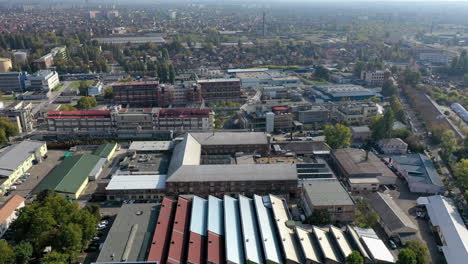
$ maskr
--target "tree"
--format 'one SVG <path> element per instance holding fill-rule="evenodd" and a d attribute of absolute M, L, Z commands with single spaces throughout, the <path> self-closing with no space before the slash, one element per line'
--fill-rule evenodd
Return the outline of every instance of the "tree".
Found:
<path fill-rule="evenodd" d="M 61 253 L 54 251 L 52 251 L 43 258 L 41 259 L 40 264 L 64 264 L 69 262 L 70 256 L 67 254 Z"/>
<path fill-rule="evenodd" d="M 404 108 L 399 99 L 395 96 L 393 96 L 390 101 L 390 107 L 394 113 L 395 119 L 401 122 L 406 123 L 406 114 Z"/>
<path fill-rule="evenodd" d="M 468 73 L 465 73 L 464 76 L 463 81 L 464 79 L 464 86 L 467 87 L 468 87 Z"/>
<path fill-rule="evenodd" d="M 462 188 L 463 189 L 468 189 L 468 159 L 463 159 L 458 162 L 455 165 L 453 169 L 453 172 L 457 182 Z"/>
<path fill-rule="evenodd" d="M 9 138 L 18 134 L 18 127 L 12 123 L 12 121 L 6 118 L 2 118 L 4 117 L 0 118 L 0 128 L 5 130 L 6 136 L 8 138 Z"/>
<path fill-rule="evenodd" d="M 61 228 L 57 236 L 57 238 L 54 242 L 56 243 L 56 248 L 60 248 L 60 252 L 61 251 L 71 255 L 74 259 L 76 253 L 80 252 L 83 247 L 82 240 L 82 230 L 78 224 L 73 223 L 69 223 Z"/>
<path fill-rule="evenodd" d="M 364 259 L 360 253 L 358 251 L 354 250 L 353 250 L 351 254 L 346 257 L 345 262 L 347 264 L 364 264 Z"/>
<path fill-rule="evenodd" d="M 331 223 L 331 217 L 327 209 L 315 209 L 312 214 L 306 220 L 307 223 L 313 225 L 317 225 L 321 226 L 322 225 L 326 225 Z"/>
<path fill-rule="evenodd" d="M 104 98 L 109 99 L 111 99 L 113 96 L 113 91 L 111 86 L 107 87 L 104 90 Z"/>
<path fill-rule="evenodd" d="M 452 153 L 456 150 L 457 146 L 458 143 L 456 138 L 455 137 L 455 133 L 451 130 L 445 130 L 442 135 L 441 140 L 440 146 L 441 148 L 440 154 L 442 159 L 446 160 L 447 161 Z"/>
<path fill-rule="evenodd" d="M 60 111 L 73 111 L 77 110 L 77 108 L 71 105 L 61 105 L 59 108 Z"/>
<path fill-rule="evenodd" d="M 89 109 L 96 106 L 97 104 L 97 102 L 95 98 L 91 96 L 84 96 L 86 97 L 81 97 L 77 104 L 77 108 L 80 109 Z"/>
<path fill-rule="evenodd" d="M 405 139 L 412 135 L 412 132 L 410 130 L 402 128 L 397 129 L 393 130 L 392 135 L 392 137 L 403 139 Z"/>
<path fill-rule="evenodd" d="M 172 84 L 174 84 L 176 75 L 176 72 L 174 66 L 171 64 L 169 64 L 168 69 L 168 82 Z"/>
<path fill-rule="evenodd" d="M 420 81 L 420 77 L 421 79 L 420 73 L 415 71 L 411 71 L 410 69 L 406 69 L 403 74 L 404 82 L 409 85 L 414 86 L 416 86 Z"/>
<path fill-rule="evenodd" d="M 405 249 L 407 248 L 403 249 L 402 249 L 398 255 L 398 259 L 396 263 L 399 264 L 417 264 L 417 258 L 415 252 L 410 249 Z"/>
<path fill-rule="evenodd" d="M 314 75 L 318 78 L 328 81 L 329 79 L 329 70 L 324 67 L 320 65 L 315 68 Z"/>
<path fill-rule="evenodd" d="M 79 84 L 79 91 L 80 95 L 85 96 L 89 95 L 88 94 L 88 88 L 89 86 L 87 81 L 80 81 Z"/>
<path fill-rule="evenodd" d="M 33 253 L 33 249 L 32 245 L 28 242 L 23 242 L 19 244 L 14 248 L 15 254 L 16 264 L 28 264 Z"/>
<path fill-rule="evenodd" d="M 360 61 L 356 63 L 353 69 L 353 73 L 355 77 L 360 78 L 361 76 L 361 72 L 365 69 L 366 65 L 364 62 Z"/>
<path fill-rule="evenodd" d="M 351 131 L 347 126 L 340 124 L 336 124 L 335 126 L 331 125 L 326 125 L 324 131 L 325 138 L 327 143 L 332 149 L 345 148 L 350 146 L 351 140 Z"/>
<path fill-rule="evenodd" d="M 365 213 L 361 212 L 357 214 L 357 216 L 355 220 L 359 227 L 365 228 L 369 228 L 374 226 L 377 225 L 377 224 L 379 220 L 380 219 L 378 214 L 373 211 L 372 211 Z"/>
<path fill-rule="evenodd" d="M 98 220 L 102 219 L 101 218 L 100 210 L 99 206 L 95 204 L 92 204 L 85 207 L 85 209 L 90 213 Z"/>
<path fill-rule="evenodd" d="M 395 86 L 392 80 L 387 80 L 383 83 L 382 90 L 382 95 L 386 97 L 396 96 L 398 94 L 398 90 L 397 86 Z"/>
<path fill-rule="evenodd" d="M 425 264 L 429 263 L 429 253 L 428 249 L 422 242 L 418 241 L 408 241 L 406 244 L 407 248 L 412 250 L 416 255 L 417 260 L 417 264 Z"/>
<path fill-rule="evenodd" d="M 372 133 L 371 138 L 376 142 L 381 139 L 388 138 L 390 138 L 392 135 L 394 119 L 394 115 L 392 109 L 388 108 L 385 113 L 383 117 L 381 116 L 377 116 L 371 121 L 370 128 Z"/>
<path fill-rule="evenodd" d="M 8 243 L 8 242 L 4 240 L 0 240 L 0 264 L 10 264 L 15 262 L 15 254 L 13 249 Z"/>

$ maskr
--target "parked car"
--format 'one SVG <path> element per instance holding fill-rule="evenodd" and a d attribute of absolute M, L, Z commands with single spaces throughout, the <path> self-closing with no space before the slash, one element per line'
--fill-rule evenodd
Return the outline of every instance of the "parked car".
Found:
<path fill-rule="evenodd" d="M 394 250 L 395 249 L 397 249 L 397 246 L 395 242 L 391 239 L 388 240 L 390 241 L 388 241 L 390 245 L 390 248 Z"/>

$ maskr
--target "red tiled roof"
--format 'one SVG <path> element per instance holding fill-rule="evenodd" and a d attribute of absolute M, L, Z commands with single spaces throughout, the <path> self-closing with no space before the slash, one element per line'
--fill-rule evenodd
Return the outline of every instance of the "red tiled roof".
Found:
<path fill-rule="evenodd" d="M 195 264 L 200 264 L 205 263 L 204 258 L 205 247 L 206 237 L 201 236 L 201 235 L 194 232 L 190 232 L 189 244 L 188 249 L 188 258 L 187 262 Z"/>
<path fill-rule="evenodd" d="M 15 211 L 25 200 L 26 199 L 18 195 L 15 195 L 9 199 L 0 210 L 0 224 L 3 224 L 7 218 L 11 216 Z"/>
<path fill-rule="evenodd" d="M 147 261 L 157 261 L 162 264 L 165 264 L 167 256 L 170 243 L 170 238 L 171 230 L 174 218 L 175 209 L 176 202 L 169 198 L 165 197 L 162 202 L 160 211 L 150 250 Z"/>
<path fill-rule="evenodd" d="M 224 250 L 224 242 L 223 237 L 217 234 L 213 233 L 209 231 L 208 234 L 208 243 L 207 248 L 208 246 L 207 262 L 217 264 L 223 264 L 225 263 Z"/>
<path fill-rule="evenodd" d="M 187 246 L 189 222 L 190 213 L 191 201 L 183 197 L 179 197 L 177 207 L 171 239 L 171 243 L 168 256 L 167 263 L 171 263 L 175 264 L 180 263 L 185 263 L 185 261 L 187 250 L 186 251 Z"/>

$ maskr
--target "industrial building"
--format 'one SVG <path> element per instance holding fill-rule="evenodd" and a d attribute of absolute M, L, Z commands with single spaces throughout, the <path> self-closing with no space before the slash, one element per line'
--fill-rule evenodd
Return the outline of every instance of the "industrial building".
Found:
<path fill-rule="evenodd" d="M 453 103 L 451 106 L 451 108 L 464 122 L 468 122 L 468 111 L 461 105 L 457 103 Z"/>
<path fill-rule="evenodd" d="M 134 82 L 116 83 L 112 86 L 113 94 L 113 103 L 118 104 L 125 106 L 129 105 L 133 107 L 166 107 L 172 104 L 173 100 L 173 86 L 161 84 L 156 81 L 146 82 Z"/>
<path fill-rule="evenodd" d="M 411 192 L 433 194 L 440 194 L 444 193 L 446 188 L 431 159 L 424 154 L 416 153 L 415 154 L 397 155 L 384 156 L 389 160 L 390 165 L 402 176 L 404 177 Z"/>
<path fill-rule="evenodd" d="M 320 98 L 327 102 L 330 101 L 336 102 L 337 101 L 351 100 L 356 101 L 360 101 L 369 99 L 373 97 L 382 97 L 381 95 L 361 86 L 350 84 L 329 84 L 325 85 L 318 85 L 313 87 L 318 91 Z"/>
<path fill-rule="evenodd" d="M 222 200 L 210 195 L 208 198 L 208 210 L 207 231 L 208 235 L 207 256 L 207 262 L 213 264 L 220 264 L 224 263 L 225 259 L 224 248 L 225 250 L 224 235 L 224 204 Z"/>
<path fill-rule="evenodd" d="M 241 264 L 245 263 L 244 250 L 242 234 L 242 230 L 239 211 L 239 201 L 236 199 L 225 195 L 223 201 L 224 199 L 224 215 L 225 237 L 225 241 L 226 263 L 232 263 Z"/>
<path fill-rule="evenodd" d="M 373 209 L 380 217 L 380 223 L 384 230 L 388 236 L 395 239 L 403 244 L 410 240 L 414 240 L 418 229 L 416 226 L 408 216 L 395 202 L 392 197 L 387 194 L 377 192 L 370 195 L 369 198 L 371 205 Z"/>
<path fill-rule="evenodd" d="M 201 264 L 205 263 L 206 257 L 207 229 L 208 201 L 199 197 L 193 197 L 191 215 L 189 231 L 190 231 L 189 239 L 188 254 L 187 262 L 193 264 Z"/>
<path fill-rule="evenodd" d="M 157 204 L 148 203 L 144 204 L 125 204 L 121 207 L 117 216 L 109 232 L 97 259 L 96 263 L 121 262 L 145 261 L 147 256 L 147 252 L 151 244 L 151 239 L 156 223 L 158 208 Z"/>
<path fill-rule="evenodd" d="M 355 205 L 353 200 L 341 182 L 335 178 L 330 179 L 318 179 L 302 182 L 302 198 L 301 203 L 306 215 L 309 216 L 313 214 L 315 209 L 325 209 L 328 211 L 333 222 L 352 222 L 355 217 Z"/>
<path fill-rule="evenodd" d="M 17 219 L 18 215 L 18 210 L 25 206 L 25 199 L 22 197 L 18 195 L 14 195 L 4 203 L 4 204 L 0 209 L 0 238 L 3 236 L 13 222 Z"/>
<path fill-rule="evenodd" d="M 63 161 L 52 170 L 36 187 L 33 192 L 38 193 L 46 189 L 54 191 L 61 196 L 68 199 L 78 199 L 86 187 L 90 177 L 97 177 L 91 174 L 96 173 L 95 166 L 102 166 L 99 162 L 101 157 L 89 154 L 83 154 L 69 157 L 65 157 Z"/>
<path fill-rule="evenodd" d="M 0 58 L 0 73 L 9 72 L 12 68 L 12 63 L 11 59 L 7 58 Z"/>
<path fill-rule="evenodd" d="M 4 193 L 21 177 L 36 163 L 41 162 L 43 157 L 47 154 L 47 146 L 45 142 L 26 140 L 8 147 L 0 153 L 0 194 Z"/>
<path fill-rule="evenodd" d="M 282 263 L 282 255 L 280 249 L 279 238 L 278 240 L 273 214 L 271 210 L 271 204 L 270 200 L 268 196 L 263 196 L 254 195 L 254 200 L 259 229 L 265 258 L 265 262 L 270 263 Z"/>
<path fill-rule="evenodd" d="M 377 235 L 373 229 L 367 228 L 361 228 L 354 226 L 347 226 L 346 230 L 349 235 L 351 243 L 355 245 L 358 250 L 364 258 L 365 262 L 370 263 L 395 263 L 396 259 L 388 249 L 385 244 Z"/>
<path fill-rule="evenodd" d="M 26 83 L 27 73 L 19 72 L 0 72 L 0 91 L 5 94 L 10 94 L 14 92 L 19 93 L 24 92 L 26 88 Z"/>
<path fill-rule="evenodd" d="M 198 80 L 197 82 L 200 87 L 203 100 L 207 103 L 227 101 L 231 101 L 237 102 L 241 101 L 241 84 L 240 79 L 232 78 L 230 79 L 216 79 Z"/>
<path fill-rule="evenodd" d="M 383 139 L 379 140 L 377 144 L 380 149 L 384 154 L 393 155 L 406 154 L 408 151 L 408 144 L 401 139 L 399 138 L 386 138 L 388 139 Z"/>
<path fill-rule="evenodd" d="M 391 71 L 385 71 L 379 70 L 377 71 L 362 71 L 361 74 L 361 79 L 365 81 L 369 86 L 377 86 L 381 87 L 385 81 L 389 79 L 391 75 Z"/>
<path fill-rule="evenodd" d="M 178 199 L 173 228 L 171 238 L 171 243 L 169 249 L 167 261 L 166 263 L 171 264 L 184 263 L 187 257 L 188 250 L 189 234 L 189 228 L 191 212 L 191 208 L 192 202 L 189 198 L 179 197 Z"/>
<path fill-rule="evenodd" d="M 119 201 L 140 199 L 153 200 L 161 200 L 164 196 L 166 185 L 166 175 L 143 175 L 139 174 L 135 175 L 123 175 L 115 174 L 109 182 L 107 186 L 105 187 L 107 199 L 113 201 Z"/>
<path fill-rule="evenodd" d="M 373 152 L 367 152 L 361 149 L 349 148 L 344 149 L 337 149 L 332 152 L 332 158 L 333 166 L 338 173 L 338 174 L 345 182 L 350 191 L 358 193 L 361 192 L 376 192 L 381 185 L 393 185 L 396 183 L 397 177 Z"/>
<path fill-rule="evenodd" d="M 418 198 L 418 205 L 425 206 L 430 220 L 431 228 L 437 238 L 439 248 L 441 248 L 447 264 L 460 264 L 465 263 L 468 258 L 468 231 L 465 226 L 465 224 L 454 203 L 451 199 L 436 194 L 435 196 L 423 197 Z"/>
<path fill-rule="evenodd" d="M 258 263 L 256 264 L 264 263 L 262 251 L 261 239 L 259 231 L 257 227 L 256 219 L 255 214 L 255 206 L 253 200 L 245 196 L 239 195 L 239 207 L 241 219 L 241 224 L 243 236 L 243 240 L 245 251 L 245 258 L 248 263 Z"/>
<path fill-rule="evenodd" d="M 176 201 L 169 198 L 165 197 L 162 202 L 160 208 L 159 214 L 152 241 L 148 256 L 146 260 L 149 261 L 155 261 L 159 263 L 164 264 L 167 258 L 170 244 L 170 237 L 175 214 L 176 208 Z"/>
<path fill-rule="evenodd" d="M 95 150 L 93 154 L 100 157 L 105 159 L 106 161 L 107 162 L 111 160 L 114 155 L 116 150 L 117 150 L 118 144 L 116 143 L 110 143 L 106 144 L 103 144 L 99 145 L 97 149 Z"/>
<path fill-rule="evenodd" d="M 26 90 L 31 91 L 44 92 L 48 92 L 55 88 L 56 86 L 60 85 L 59 77 L 57 72 L 49 70 L 41 70 L 33 74 L 28 76 L 25 83 L 26 85 Z"/>

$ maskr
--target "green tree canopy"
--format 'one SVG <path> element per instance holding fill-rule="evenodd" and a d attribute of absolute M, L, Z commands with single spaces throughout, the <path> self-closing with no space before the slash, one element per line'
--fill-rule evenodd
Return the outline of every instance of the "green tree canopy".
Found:
<path fill-rule="evenodd" d="M 392 80 L 385 80 L 382 87 L 382 95 L 386 97 L 390 97 L 395 96 L 398 94 L 398 87 L 395 85 L 394 84 Z"/>
<path fill-rule="evenodd" d="M 463 159 L 458 162 L 457 162 L 453 168 L 453 173 L 455 177 L 458 184 L 464 189 L 468 189 L 468 159 Z"/>
<path fill-rule="evenodd" d="M 0 240 L 0 264 L 11 264 L 15 262 L 15 253 L 13 249 L 8 243 L 8 242 L 4 240 Z"/>
<path fill-rule="evenodd" d="M 360 253 L 358 251 L 354 250 L 353 250 L 351 254 L 346 257 L 345 262 L 347 264 L 364 264 L 364 259 Z"/>
<path fill-rule="evenodd" d="M 80 109 L 89 109 L 96 106 L 97 104 L 97 102 L 95 98 L 91 96 L 83 96 L 85 97 L 81 97 L 77 104 L 77 108 Z"/>
<path fill-rule="evenodd" d="M 16 264 L 27 264 L 29 263 L 33 253 L 33 249 L 32 245 L 28 242 L 21 242 L 21 243 L 17 245 L 14 249 L 15 253 Z"/>
<path fill-rule="evenodd" d="M 387 108 L 384 115 L 382 116 L 377 116 L 371 121 L 370 128 L 372 133 L 371 138 L 376 142 L 381 139 L 388 138 L 392 137 L 393 126 L 394 120 L 395 120 L 393 111 L 391 108 Z"/>
<path fill-rule="evenodd" d="M 59 108 L 60 111 L 72 111 L 77 110 L 77 108 L 71 105 L 61 105 Z"/>
<path fill-rule="evenodd" d="M 451 130 L 445 130 L 442 135 L 441 140 L 440 146 L 441 148 L 440 154 L 442 159 L 447 160 L 449 159 L 450 155 L 454 153 L 454 152 L 457 148 L 458 143 L 456 138 L 455 137 L 455 133 Z"/>
<path fill-rule="evenodd" d="M 405 248 L 401 250 L 398 256 L 397 264 L 417 264 L 417 258 L 415 253 L 413 250 Z"/>
<path fill-rule="evenodd" d="M 18 132 L 18 127 L 14 124 L 13 124 L 11 120 L 2 117 L 1 119 L 0 117 L 0 130 L 3 130 L 5 134 L 6 139 L 8 140 L 9 138 L 17 135 L 19 131 Z"/>
<path fill-rule="evenodd" d="M 393 96 L 390 101 L 390 107 L 394 113 L 395 119 L 401 122 L 406 123 L 406 115 L 405 110 L 399 99 L 395 96 Z"/>
<path fill-rule="evenodd" d="M 320 65 L 315 68 L 314 75 L 315 76 L 318 78 L 328 81 L 329 79 L 329 74 L 330 76 L 329 70 L 324 67 Z"/>
<path fill-rule="evenodd" d="M 340 124 L 333 125 L 326 125 L 324 131 L 325 138 L 328 145 L 333 149 L 345 148 L 350 146 L 351 140 L 351 130 L 346 126 L 341 124 Z"/>
<path fill-rule="evenodd" d="M 407 248 L 412 250 L 416 255 L 417 260 L 417 264 L 425 264 L 429 263 L 429 253 L 428 249 L 422 242 L 418 241 L 409 241 L 405 244 Z"/>
<path fill-rule="evenodd" d="M 331 224 L 331 217 L 327 209 L 315 209 L 312 214 L 306 220 L 307 223 L 313 225 L 319 225 L 319 226 Z"/>
<path fill-rule="evenodd" d="M 69 263 L 70 256 L 68 254 L 56 252 L 57 251 L 52 251 L 43 258 L 41 259 L 40 264 L 64 264 Z"/>

